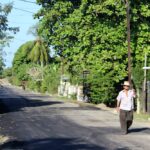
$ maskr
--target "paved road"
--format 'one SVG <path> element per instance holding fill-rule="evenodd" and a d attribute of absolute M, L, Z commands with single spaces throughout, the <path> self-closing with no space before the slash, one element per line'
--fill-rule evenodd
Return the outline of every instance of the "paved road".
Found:
<path fill-rule="evenodd" d="M 39 94 L 34 94 L 30 92 L 25 92 L 21 90 L 10 87 L 12 86 L 0 88 L 0 134 L 6 137 L 10 137 L 8 141 L 0 144 L 0 150 L 149 150 L 150 144 L 150 133 L 149 124 L 136 122 L 131 129 L 130 134 L 126 135 L 121 135 L 119 129 L 118 116 L 108 111 L 101 110 L 97 108 L 92 107 L 80 106 L 76 104 L 60 101 L 48 96 L 43 96 Z"/>

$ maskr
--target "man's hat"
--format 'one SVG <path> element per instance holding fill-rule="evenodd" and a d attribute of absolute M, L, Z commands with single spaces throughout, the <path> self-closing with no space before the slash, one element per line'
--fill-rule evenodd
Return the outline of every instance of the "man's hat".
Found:
<path fill-rule="evenodd" d="M 124 86 L 130 86 L 130 83 L 128 81 L 124 81 L 123 87 Z"/>

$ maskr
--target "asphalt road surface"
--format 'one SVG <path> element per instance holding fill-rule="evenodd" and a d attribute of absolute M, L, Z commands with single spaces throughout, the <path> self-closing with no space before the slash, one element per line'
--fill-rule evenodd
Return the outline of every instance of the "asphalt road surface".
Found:
<path fill-rule="evenodd" d="M 108 111 L 101 110 L 97 108 L 88 106 L 82 106 L 82 107 L 77 104 L 65 102 L 53 98 L 48 96 L 44 96 L 37 94 L 25 91 L 10 86 L 0 87 L 0 135 L 10 138 L 6 141 L 0 144 L 0 150 L 150 150 L 150 134 L 149 123 L 141 122 L 134 122 L 129 134 L 127 135 L 121 135 L 119 125 L 118 116 Z"/>

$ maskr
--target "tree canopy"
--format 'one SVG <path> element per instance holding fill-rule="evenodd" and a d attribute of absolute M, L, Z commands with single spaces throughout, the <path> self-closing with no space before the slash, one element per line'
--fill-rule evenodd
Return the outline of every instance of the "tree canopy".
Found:
<path fill-rule="evenodd" d="M 74 76 L 77 74 L 81 74 L 83 70 L 90 70 L 89 82 L 92 84 L 92 91 L 93 99 L 104 101 L 108 100 L 111 97 L 109 92 L 113 93 L 116 84 L 117 84 L 127 77 L 127 72 L 127 37 L 126 6 L 125 1 L 115 0 L 103 0 L 105 1 L 97 0 L 67 0 L 51 1 L 37 0 L 38 4 L 42 5 L 42 7 L 34 17 L 39 18 L 39 26 L 38 31 L 39 35 L 43 37 L 48 43 L 54 47 L 56 54 L 64 58 L 69 72 L 71 72 Z M 144 56 L 144 52 L 150 53 L 150 39 L 149 41 L 150 33 L 150 2 L 147 0 L 141 1 L 130 1 L 131 29 L 132 66 L 133 68 L 139 64 L 143 64 Z"/>
<path fill-rule="evenodd" d="M 53 70 L 53 65 L 47 66 L 47 63 L 50 62 L 49 57 L 49 47 L 51 47 L 57 59 L 59 59 L 59 65 L 57 65 L 58 61 L 54 66 L 58 69 L 53 73 L 55 74 L 62 70 L 61 75 L 67 72 L 70 76 L 72 81 L 77 84 L 81 84 L 83 72 L 88 71 L 86 82 L 90 87 L 90 94 L 91 100 L 95 103 L 103 102 L 108 103 L 115 99 L 119 85 L 123 80 L 127 79 L 128 69 L 127 31 L 127 6 L 125 0 L 58 0 L 47 1 L 43 0 L 37 0 L 37 4 L 41 5 L 41 9 L 36 13 L 34 17 L 39 19 L 38 27 L 36 25 L 37 36 L 37 40 L 26 43 L 20 47 L 16 54 L 14 59 L 13 68 L 16 68 L 15 71 L 19 68 L 18 65 L 25 66 L 20 69 L 26 68 L 26 64 L 33 63 L 40 66 L 46 65 L 45 68 L 49 68 L 45 73 L 50 80 L 48 73 L 53 74 L 50 70 L 50 68 Z M 150 53 L 150 3 L 148 0 L 138 1 L 133 1 L 129 0 L 130 10 L 131 38 L 132 75 L 132 79 L 136 88 L 141 88 L 143 79 L 142 67 L 144 63 L 144 58 L 145 52 L 149 57 Z M 147 64 L 150 65 L 150 59 L 148 58 Z M 43 83 L 47 84 L 45 78 Z M 61 70 L 60 67 L 59 69 L 61 63 Z"/>
<path fill-rule="evenodd" d="M 32 63 L 38 64 L 43 66 L 49 63 L 50 58 L 49 51 L 49 50 L 41 40 L 40 41 L 34 40 L 36 41 L 29 41 L 20 46 L 16 53 L 15 54 L 13 61 L 13 71 L 16 75 L 20 75 L 17 77 L 21 80 L 26 80 L 28 76 L 28 74 L 27 73 L 29 68 L 33 66 L 30 64 L 34 64 Z"/>
<path fill-rule="evenodd" d="M 7 43 L 8 44 L 13 37 L 11 33 L 15 33 L 19 31 L 19 28 L 15 27 L 10 27 L 8 23 L 8 16 L 12 9 L 12 4 L 10 4 L 2 5 L 0 2 L 0 71 L 1 71 L 4 65 L 3 58 L 3 52 L 2 52 L 4 45 L 5 47 Z"/>

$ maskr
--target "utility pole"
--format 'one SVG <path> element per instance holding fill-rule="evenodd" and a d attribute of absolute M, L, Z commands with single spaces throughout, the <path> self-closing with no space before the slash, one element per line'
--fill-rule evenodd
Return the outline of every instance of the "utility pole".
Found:
<path fill-rule="evenodd" d="M 146 89 L 147 77 L 147 69 L 144 69 L 144 77 L 143 90 L 143 113 L 146 113 L 147 109 L 147 102 L 146 100 L 147 96 L 147 92 L 146 94 L 147 90 L 146 91 L 147 87 Z M 144 67 L 148 66 L 147 65 L 147 55 L 145 52 L 145 60 Z"/>
<path fill-rule="evenodd" d="M 128 80 L 131 85 L 132 85 L 131 76 L 131 47 L 130 42 L 131 38 L 130 34 L 131 36 L 130 23 L 130 5 L 129 0 L 126 0 L 126 13 L 127 17 L 126 15 L 127 19 L 127 36 L 128 50 Z"/>

